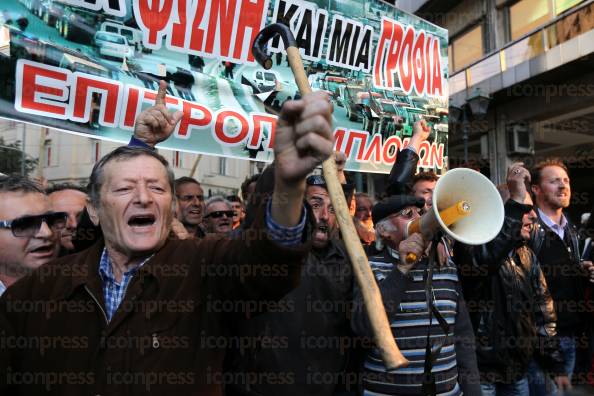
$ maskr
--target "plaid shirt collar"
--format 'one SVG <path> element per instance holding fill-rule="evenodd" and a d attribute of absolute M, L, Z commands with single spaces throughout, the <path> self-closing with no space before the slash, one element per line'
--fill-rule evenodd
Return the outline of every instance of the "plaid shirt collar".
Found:
<path fill-rule="evenodd" d="M 113 270 L 110 258 L 106 248 L 104 248 L 102 252 L 99 267 L 99 273 L 102 283 L 106 312 L 108 320 L 110 321 L 117 310 L 125 295 L 128 286 L 133 277 L 138 271 L 153 255 L 148 257 L 137 266 L 125 272 L 120 283 L 117 283 Z"/>

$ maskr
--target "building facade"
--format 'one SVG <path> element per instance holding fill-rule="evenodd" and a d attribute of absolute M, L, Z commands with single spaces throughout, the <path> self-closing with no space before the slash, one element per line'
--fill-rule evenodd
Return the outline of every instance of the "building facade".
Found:
<path fill-rule="evenodd" d="M 50 185 L 65 182 L 81 185 L 86 185 L 94 164 L 104 155 L 122 144 L 100 140 L 56 130 L 4 119 L 0 119 L 0 136 L 7 145 L 19 141 L 25 149 L 25 155 L 29 158 L 39 159 L 37 167 L 29 176 L 36 177 L 44 177 Z M 258 172 L 258 166 L 262 167 L 263 164 L 242 160 L 180 152 L 176 151 L 159 149 L 158 151 L 168 160 L 175 174 L 176 178 L 189 175 L 198 158 L 198 163 L 193 177 L 197 179 L 202 185 L 206 196 L 238 194 L 241 184 L 246 178 Z"/>
<path fill-rule="evenodd" d="M 449 30 L 449 66 L 450 124 L 449 148 L 450 168 L 464 164 L 480 169 L 496 183 L 504 183 L 507 167 L 513 162 L 522 160 L 528 167 L 541 159 L 549 157 L 561 157 L 569 167 L 573 190 L 570 216 L 576 221 L 582 212 L 590 211 L 594 192 L 592 178 L 594 163 L 594 0 L 434 0 L 424 2 L 414 13 Z M 475 116 L 469 109 L 469 103 L 478 96 L 490 96 L 490 102 L 486 116 Z M 453 109 L 466 116 L 456 122 Z M 467 159 L 463 158 L 465 144 L 467 149 Z"/>

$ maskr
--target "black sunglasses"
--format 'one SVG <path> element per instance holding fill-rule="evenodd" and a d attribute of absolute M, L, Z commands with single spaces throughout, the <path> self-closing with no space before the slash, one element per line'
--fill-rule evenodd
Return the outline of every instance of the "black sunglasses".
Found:
<path fill-rule="evenodd" d="M 43 222 L 44 222 L 53 230 L 63 229 L 66 225 L 68 216 L 66 212 L 49 212 L 41 215 L 29 216 L 25 216 L 9 221 L 0 221 L 0 228 L 10 229 L 15 237 L 34 237 L 39 231 Z"/>
<path fill-rule="evenodd" d="M 210 217 L 215 218 L 219 218 L 223 216 L 230 218 L 234 216 L 235 212 L 231 210 L 232 211 L 215 211 L 204 216 L 206 218 Z"/>

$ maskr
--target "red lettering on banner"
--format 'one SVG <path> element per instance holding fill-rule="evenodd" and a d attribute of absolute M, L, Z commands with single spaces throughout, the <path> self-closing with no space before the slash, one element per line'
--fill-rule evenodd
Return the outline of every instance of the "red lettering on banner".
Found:
<path fill-rule="evenodd" d="M 381 35 L 377 45 L 376 54 L 375 58 L 376 60 L 374 67 L 374 72 L 373 77 L 375 86 L 382 86 L 382 80 L 381 76 L 382 72 L 382 61 L 376 61 L 379 59 L 383 59 L 384 47 L 387 41 L 392 39 L 392 29 L 394 25 L 387 19 L 383 19 L 382 24 Z"/>
<path fill-rule="evenodd" d="M 117 115 L 121 103 L 122 91 L 122 86 L 120 82 L 75 72 L 74 77 L 75 84 L 71 92 L 70 102 L 74 104 L 71 118 L 73 121 L 86 123 L 90 120 L 90 116 L 93 106 L 99 106 L 100 111 L 99 124 L 110 127 L 115 127 L 118 122 Z M 101 96 L 100 106 L 93 102 L 93 95 L 95 93 Z"/>
<path fill-rule="evenodd" d="M 206 1 L 200 1 L 198 2 L 194 2 L 195 9 L 193 9 L 194 17 L 192 24 L 191 36 L 190 41 L 190 49 L 197 51 L 203 51 L 203 46 L 205 30 L 199 27 L 205 14 Z"/>
<path fill-rule="evenodd" d="M 188 4 L 186 0 L 177 0 L 177 17 L 179 21 L 172 24 L 171 35 L 170 40 L 171 46 L 182 48 L 185 48 L 187 21 L 187 14 Z"/>
<path fill-rule="evenodd" d="M 250 127 L 247 119 L 242 114 L 232 110 L 225 110 L 218 112 L 214 126 L 215 130 L 215 137 L 221 144 L 230 145 L 236 145 L 242 142 L 247 137 Z M 227 119 L 234 119 L 239 121 L 240 125 L 239 133 L 235 134 L 236 135 L 227 134 L 225 126 Z"/>
<path fill-rule="evenodd" d="M 335 142 L 334 149 L 336 151 L 342 151 L 342 148 L 346 131 L 343 129 L 336 129 L 334 132 L 334 138 Z"/>
<path fill-rule="evenodd" d="M 119 126 L 124 129 L 133 129 L 135 123 L 136 115 L 139 111 L 140 101 L 140 88 L 132 86 L 129 86 L 127 90 L 124 98 L 124 102 L 126 105 L 123 115 L 122 119 L 123 123 Z"/>
<path fill-rule="evenodd" d="M 425 32 L 421 31 L 417 37 L 415 41 L 414 47 L 412 53 L 412 62 L 414 78 L 414 86 L 417 92 L 421 92 L 425 91 L 425 84 L 426 80 L 431 79 L 426 76 L 426 71 L 425 64 L 426 60 L 425 47 Z"/>
<path fill-rule="evenodd" d="M 235 23 L 236 0 L 211 0 L 210 14 L 208 28 L 207 37 L 206 52 L 213 53 L 213 49 L 215 42 L 218 42 L 220 50 L 220 55 L 227 58 L 229 53 L 229 48 L 231 44 L 233 30 Z M 219 34 L 216 36 L 217 30 Z"/>
<path fill-rule="evenodd" d="M 269 114 L 261 113 L 251 113 L 251 116 L 253 124 L 253 131 L 247 145 L 248 148 L 257 149 L 260 147 L 263 135 L 263 124 L 269 125 L 269 135 L 273 134 L 275 129 L 276 129 L 277 117 Z"/>
<path fill-rule="evenodd" d="M 71 75 L 70 71 L 38 63 L 20 59 L 17 63 L 16 74 L 15 107 L 17 111 L 61 119 L 66 119 L 68 115 L 68 105 L 67 101 L 69 94 L 68 86 L 70 85 Z"/>
<path fill-rule="evenodd" d="M 356 160 L 361 161 L 363 156 L 363 151 L 366 145 L 366 142 L 369 135 L 367 132 L 362 132 L 350 130 L 348 133 L 346 147 L 344 152 L 348 160 L 349 159 L 352 149 L 355 138 L 360 140 L 359 149 L 356 156 Z"/>
<path fill-rule="evenodd" d="M 373 154 L 373 160 L 376 164 L 381 162 L 381 146 L 382 140 L 380 134 L 375 134 L 373 137 L 367 149 L 367 151 L 362 161 L 369 161 Z"/>
<path fill-rule="evenodd" d="M 400 138 L 396 136 L 390 136 L 384 143 L 382 152 L 383 156 L 383 162 L 388 165 L 393 165 L 395 162 L 402 143 Z M 393 154 L 390 154 L 390 150 L 393 146 L 394 148 Z"/>
<path fill-rule="evenodd" d="M 398 61 L 401 51 L 404 32 L 403 28 L 400 24 L 396 23 L 393 28 L 393 34 L 391 39 L 394 44 L 389 47 L 388 52 L 386 70 L 386 77 L 387 85 L 393 87 L 394 85 L 394 75 L 398 67 Z"/>
<path fill-rule="evenodd" d="M 444 164 L 443 157 L 444 159 L 444 145 L 442 144 L 436 145 L 438 144 L 433 143 L 431 144 L 430 167 L 432 167 L 433 168 L 437 166 L 437 168 L 443 168 Z"/>
<path fill-rule="evenodd" d="M 179 130 L 176 134 L 177 137 L 184 138 L 190 138 L 189 129 L 194 126 L 199 127 L 204 127 L 210 124 L 212 120 L 212 114 L 209 109 L 196 103 L 183 100 L 182 103 L 182 110 L 184 114 L 180 122 Z M 196 111 L 201 112 L 200 116 L 196 116 Z"/>
<path fill-rule="evenodd" d="M 420 144 L 419 148 L 419 152 L 418 154 L 420 158 L 420 162 L 422 167 L 428 167 L 430 166 L 429 162 L 430 152 L 430 146 L 428 142 L 424 141 Z"/>
<path fill-rule="evenodd" d="M 408 94 L 412 91 L 413 64 L 412 49 L 414 42 L 414 38 L 415 32 L 413 27 L 409 26 L 406 31 L 401 50 L 399 52 L 399 80 L 402 90 Z M 406 61 L 403 59 L 406 58 Z"/>
<path fill-rule="evenodd" d="M 243 49 L 243 45 L 247 28 L 251 29 L 251 35 L 247 46 L 248 52 L 247 60 L 253 63 L 254 59 L 250 45 L 254 40 L 256 36 L 263 26 L 265 11 L 265 6 L 267 6 L 267 0 L 257 0 L 253 2 L 250 0 L 243 0 L 241 3 L 241 8 L 239 22 L 237 26 L 236 36 L 233 57 L 237 59 L 242 59 Z"/>
<path fill-rule="evenodd" d="M 417 95 L 442 96 L 444 92 L 443 87 L 443 79 L 441 67 L 440 42 L 439 38 L 428 34 L 424 30 L 416 31 L 413 26 L 408 26 L 405 32 L 402 25 L 391 19 L 384 17 L 382 21 L 380 36 L 376 50 L 373 70 L 373 84 L 376 88 L 392 90 L 400 88 L 408 94 L 414 90 Z M 394 78 L 394 73 L 398 73 L 398 87 Z"/>
<path fill-rule="evenodd" d="M 440 51 L 439 44 L 439 40 L 433 40 L 433 72 L 431 78 L 431 87 L 430 94 L 434 96 L 443 96 L 443 89 L 442 85 L 443 81 L 442 78 L 442 74 L 441 61 L 439 51 Z"/>
<path fill-rule="evenodd" d="M 136 22 L 144 32 L 144 45 L 149 48 L 158 49 L 161 47 L 161 41 L 164 33 L 163 31 L 170 21 L 170 18 L 173 4 L 173 0 L 134 0 L 133 6 Z"/>
<path fill-rule="evenodd" d="M 27 60 L 22 59 L 17 62 L 16 73 L 16 89 L 15 108 L 20 112 L 79 122 L 87 122 L 91 117 L 90 113 L 94 105 L 98 115 L 94 120 L 98 119 L 100 124 L 111 127 L 119 125 L 122 129 L 132 129 L 144 102 L 154 102 L 156 92 L 96 76 L 77 72 L 73 73 L 67 70 Z M 184 113 L 178 129 L 175 133 L 176 138 L 189 138 L 193 128 L 202 128 L 206 138 L 211 139 L 210 134 L 221 146 L 234 146 L 245 143 L 246 148 L 270 151 L 274 144 L 277 117 L 266 113 L 250 113 L 249 115 L 226 108 L 216 112 L 205 106 L 168 95 L 165 100 L 169 107 L 181 108 Z M 409 143 L 409 138 L 401 140 L 398 136 L 390 136 L 382 142 L 383 137 L 379 134 L 371 135 L 365 131 L 337 128 L 334 132 L 336 150 L 344 152 L 351 162 L 361 162 L 368 163 L 378 171 L 386 170 L 370 163 L 393 166 L 400 149 Z M 445 163 L 443 144 L 423 142 L 419 148 L 420 168 L 443 168 Z M 356 144 L 360 145 L 356 153 L 350 158 Z"/>

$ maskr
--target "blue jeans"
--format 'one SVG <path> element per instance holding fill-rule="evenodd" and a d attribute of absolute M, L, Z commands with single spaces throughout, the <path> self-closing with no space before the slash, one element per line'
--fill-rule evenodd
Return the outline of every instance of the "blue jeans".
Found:
<path fill-rule="evenodd" d="M 556 386 L 547 374 L 541 368 L 534 360 L 530 363 L 529 370 L 530 396 L 542 396 L 559 395 Z M 563 354 L 565 361 L 564 367 L 570 380 L 575 367 L 576 349 L 576 341 L 574 337 L 560 337 L 560 349 Z"/>
<path fill-rule="evenodd" d="M 481 383 L 482 396 L 529 396 L 529 388 L 528 379 L 525 377 L 517 381 L 509 384 L 501 383 Z"/>

